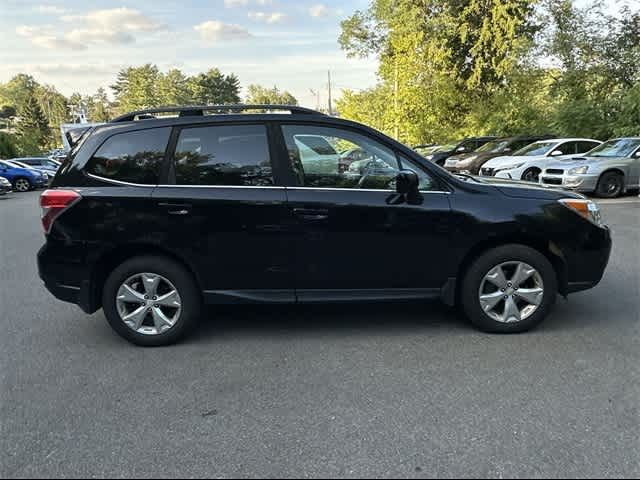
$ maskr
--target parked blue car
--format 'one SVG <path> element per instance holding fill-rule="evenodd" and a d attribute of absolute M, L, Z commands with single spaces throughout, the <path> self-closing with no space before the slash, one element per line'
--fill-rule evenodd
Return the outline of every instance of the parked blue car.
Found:
<path fill-rule="evenodd" d="M 0 160 L 0 175 L 10 181 L 13 186 L 14 191 L 23 192 L 39 188 L 45 188 L 47 185 L 47 180 L 43 174 L 36 170 L 16 167 L 5 161 Z"/>
<path fill-rule="evenodd" d="M 61 164 L 55 160 L 45 157 L 27 157 L 23 158 L 16 158 L 9 160 L 12 162 L 18 162 L 26 165 L 37 170 L 52 173 L 54 176 Z"/>

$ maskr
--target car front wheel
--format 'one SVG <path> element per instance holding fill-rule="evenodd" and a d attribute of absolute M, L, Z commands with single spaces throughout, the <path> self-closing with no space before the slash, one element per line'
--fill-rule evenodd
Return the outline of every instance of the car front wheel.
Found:
<path fill-rule="evenodd" d="M 596 195 L 603 198 L 615 198 L 621 195 L 624 189 L 624 177 L 620 174 L 616 172 L 605 172 L 599 180 L 596 191 Z"/>
<path fill-rule="evenodd" d="M 103 310 L 110 325 L 118 334 L 133 344 L 144 346 L 162 346 L 176 343 L 189 333 L 198 321 L 201 309 L 201 298 L 197 287 L 190 273 L 181 265 L 167 258 L 150 256 L 132 258 L 116 268 L 107 279 L 103 291 Z"/>
<path fill-rule="evenodd" d="M 14 189 L 18 192 L 26 192 L 30 190 L 31 190 L 32 186 L 29 180 L 25 178 L 19 178 L 15 180 L 14 185 Z"/>
<path fill-rule="evenodd" d="M 557 279 L 555 271 L 548 259 L 538 251 L 524 245 L 507 245 L 487 251 L 475 260 L 468 270 L 464 278 L 460 297 L 465 314 L 475 326 L 485 331 L 495 333 L 518 333 L 527 331 L 535 327 L 546 318 L 555 302 L 557 294 Z"/>

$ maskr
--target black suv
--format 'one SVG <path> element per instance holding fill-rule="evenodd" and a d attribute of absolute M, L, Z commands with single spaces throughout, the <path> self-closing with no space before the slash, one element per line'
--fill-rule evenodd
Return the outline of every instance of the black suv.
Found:
<path fill-rule="evenodd" d="M 297 107 L 273 106 L 209 106 L 136 112 L 90 130 L 76 144 L 41 200 L 46 244 L 38 254 L 39 272 L 48 289 L 59 299 L 77 304 L 88 314 L 103 308 L 107 320 L 120 335 L 136 344 L 148 346 L 175 343 L 197 323 L 203 304 L 256 302 L 273 303 L 350 302 L 441 298 L 447 305 L 459 304 L 473 324 L 487 331 L 508 333 L 528 330 L 547 317 L 558 293 L 564 295 L 596 286 L 603 274 L 612 248 L 609 230 L 602 225 L 597 206 L 578 194 L 527 184 L 451 175 L 403 145 L 366 126 Z M 367 153 L 371 167 L 343 171 L 340 153 L 357 148 Z"/>

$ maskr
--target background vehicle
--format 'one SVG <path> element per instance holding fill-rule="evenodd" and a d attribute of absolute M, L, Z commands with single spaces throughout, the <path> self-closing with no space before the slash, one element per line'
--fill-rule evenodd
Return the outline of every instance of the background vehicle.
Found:
<path fill-rule="evenodd" d="M 475 137 L 467 138 L 462 141 L 438 147 L 439 148 L 424 157 L 443 167 L 447 159 L 454 155 L 459 155 L 476 151 L 479 148 L 491 141 L 496 139 L 498 137 L 492 136 L 488 136 L 484 137 Z"/>
<path fill-rule="evenodd" d="M 42 173 L 36 170 L 17 166 L 8 161 L 0 160 L 0 176 L 4 177 L 11 182 L 14 190 L 18 192 L 23 192 L 39 188 L 43 188 L 47 186 L 47 180 Z"/>
<path fill-rule="evenodd" d="M 504 178 L 528 181 L 538 183 L 540 174 L 547 164 L 554 159 L 559 159 L 583 154 L 602 144 L 599 140 L 587 139 L 554 139 L 539 141 L 531 144 L 509 156 L 497 157 L 486 162 L 480 170 L 481 176 L 493 176 Z"/>
<path fill-rule="evenodd" d="M 0 195 L 4 195 L 11 192 L 12 190 L 12 186 L 10 182 L 5 178 L 4 177 L 0 177 Z"/>
<path fill-rule="evenodd" d="M 585 157 L 568 159 L 549 164 L 541 176 L 541 184 L 556 185 L 586 193 L 593 193 L 604 198 L 614 198 L 620 196 L 626 191 L 640 188 L 640 137 L 636 138 L 623 138 L 610 140 L 591 151 Z"/>
<path fill-rule="evenodd" d="M 432 153 L 438 148 L 442 145 L 434 144 L 426 144 L 424 145 L 417 145 L 413 147 L 414 150 L 424 157 Z"/>
<path fill-rule="evenodd" d="M 347 171 L 352 163 L 361 161 L 370 158 L 369 154 L 361 148 L 353 148 L 341 153 L 339 163 L 339 171 L 343 172 Z"/>
<path fill-rule="evenodd" d="M 55 174 L 60 167 L 61 163 L 55 160 L 45 157 L 28 157 L 26 158 L 19 158 L 11 159 L 11 161 L 17 161 L 30 167 L 40 171 L 44 171 Z"/>
<path fill-rule="evenodd" d="M 453 176 L 400 143 L 368 127 L 298 107 L 264 106 L 266 110 L 283 109 L 292 114 L 218 114 L 222 111 L 257 107 L 228 106 L 157 109 L 125 115 L 86 137 L 54 179 L 53 188 L 41 196 L 46 243 L 38 255 L 39 272 L 49 290 L 59 299 L 75 303 L 89 314 L 102 307 L 111 326 L 126 339 L 139 345 L 165 345 L 179 340 L 197 323 L 202 303 L 295 303 L 375 301 L 439 298 L 449 305 L 458 304 L 477 327 L 493 332 L 514 333 L 529 330 L 546 318 L 559 292 L 564 295 L 596 286 L 602 277 L 611 249 L 610 231 L 602 225 L 597 205 L 574 193 L 537 186 Z M 351 164 L 349 175 L 338 171 L 339 156 L 320 171 L 317 158 L 332 156 L 326 145 L 363 149 L 377 168 L 374 175 Z M 177 113 L 178 117 L 136 120 L 166 111 Z"/>
<path fill-rule="evenodd" d="M 553 138 L 553 136 L 546 135 L 544 136 L 531 136 L 505 137 L 494 140 L 485 144 L 474 152 L 450 157 L 445 163 L 445 168 L 454 173 L 465 173 L 474 175 L 478 175 L 481 167 L 488 161 L 493 158 L 510 154 L 523 148 L 537 141 Z"/>
<path fill-rule="evenodd" d="M 47 185 L 51 182 L 59 166 L 56 166 L 56 170 L 50 167 L 41 167 L 39 163 L 35 163 L 37 164 L 35 166 L 30 163 L 22 161 L 26 159 L 19 158 L 21 159 L 15 159 L 7 160 L 7 162 L 17 167 L 38 171 L 43 175 Z M 54 163 L 53 161 L 45 158 L 46 161 Z M 25 160 L 31 160 L 30 158 Z M 41 159 L 36 159 L 38 161 Z"/>

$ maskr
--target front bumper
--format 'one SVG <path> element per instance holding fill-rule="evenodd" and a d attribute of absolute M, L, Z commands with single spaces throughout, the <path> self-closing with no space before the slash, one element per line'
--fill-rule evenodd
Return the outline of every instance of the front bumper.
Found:
<path fill-rule="evenodd" d="M 0 195 L 4 195 L 12 192 L 12 186 L 10 185 L 0 185 Z"/>
<path fill-rule="evenodd" d="M 598 227 L 585 237 L 577 249 L 564 249 L 565 253 L 568 253 L 566 260 L 568 264 L 567 293 L 573 293 L 590 289 L 599 284 L 603 277 L 609 262 L 612 250 L 612 239 L 609 227 Z"/>
<path fill-rule="evenodd" d="M 540 177 L 540 183 L 549 186 L 554 186 L 586 193 L 595 191 L 597 187 L 599 177 L 596 175 L 567 175 L 569 174 L 557 175 L 549 174 L 545 172 Z"/>

